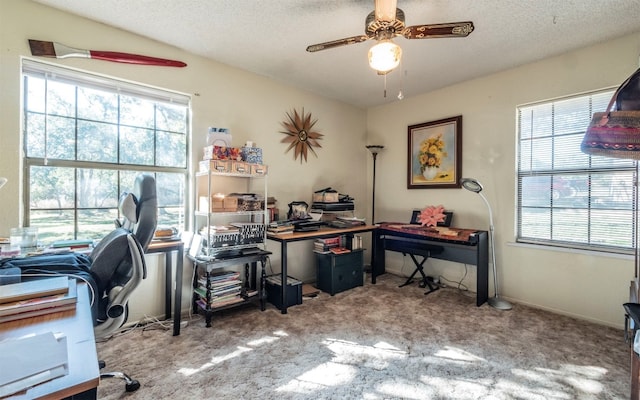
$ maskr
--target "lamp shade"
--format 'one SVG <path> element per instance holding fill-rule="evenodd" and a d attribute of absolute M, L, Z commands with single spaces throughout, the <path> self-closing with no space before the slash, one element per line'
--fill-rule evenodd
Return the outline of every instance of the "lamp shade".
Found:
<path fill-rule="evenodd" d="M 384 147 L 385 146 L 379 145 L 366 145 L 366 147 L 371 153 L 375 155 L 379 153 Z"/>
<path fill-rule="evenodd" d="M 372 47 L 369 51 L 369 66 L 381 74 L 385 74 L 396 68 L 400 63 L 402 52 L 402 48 L 390 40 L 382 40 Z"/>
<path fill-rule="evenodd" d="M 480 182 L 475 179 L 471 178 L 463 178 L 461 181 L 461 185 L 466 189 L 475 193 L 480 193 L 483 189 L 483 187 Z"/>
<path fill-rule="evenodd" d="M 3 177 L 0 177 L 0 188 L 2 188 L 7 182 L 7 178 Z"/>
<path fill-rule="evenodd" d="M 597 112 L 593 114 L 592 120 L 586 132 L 581 145 L 582 152 L 592 155 L 602 156 L 616 158 L 640 160 L 640 112 L 636 111 L 613 111 L 611 112 Z"/>
<path fill-rule="evenodd" d="M 605 112 L 595 112 L 587 129 L 581 145 L 581 151 L 587 154 L 616 158 L 640 160 L 640 67 L 621 84 L 611 98 Z"/>

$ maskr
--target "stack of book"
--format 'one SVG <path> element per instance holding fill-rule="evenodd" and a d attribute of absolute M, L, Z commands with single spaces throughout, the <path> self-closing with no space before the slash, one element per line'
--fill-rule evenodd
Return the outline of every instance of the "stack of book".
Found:
<path fill-rule="evenodd" d="M 335 236 L 337 237 L 324 238 L 316 239 L 314 243 L 314 252 L 319 253 L 326 253 L 330 252 L 334 248 L 338 248 L 343 246 L 343 240 L 341 236 Z"/>
<path fill-rule="evenodd" d="M 350 251 L 352 251 L 345 247 L 334 247 L 330 249 L 330 253 L 336 254 L 340 254 L 349 253 Z"/>
<path fill-rule="evenodd" d="M 220 307 L 244 301 L 242 294 L 242 283 L 239 273 L 234 271 L 224 271 L 209 276 L 209 306 L 212 308 Z M 198 279 L 199 285 L 195 290 L 200 298 L 198 301 L 202 307 L 206 307 L 207 303 L 207 277 L 202 277 Z"/>
<path fill-rule="evenodd" d="M 275 221 L 279 220 L 279 211 L 276 205 L 277 201 L 275 197 L 268 197 L 267 199 L 268 221 L 269 223 Z"/>
<path fill-rule="evenodd" d="M 350 217 L 338 216 L 336 219 L 345 223 L 351 226 L 358 226 L 365 225 L 365 220 L 364 218 Z"/>
<path fill-rule="evenodd" d="M 267 228 L 268 232 L 279 234 L 284 233 L 293 233 L 295 228 L 295 226 L 289 221 L 274 221 L 269 224 Z"/>
<path fill-rule="evenodd" d="M 0 286 L 0 323 L 62 311 L 72 310 L 75 309 L 77 301 L 77 288 L 75 279 L 71 279 L 67 277 L 52 277 Z"/>
<path fill-rule="evenodd" d="M 89 239 L 77 239 L 73 240 L 62 240 L 54 241 L 51 245 L 49 250 L 50 252 L 73 251 L 79 252 L 90 251 L 93 247 L 93 240 Z"/>

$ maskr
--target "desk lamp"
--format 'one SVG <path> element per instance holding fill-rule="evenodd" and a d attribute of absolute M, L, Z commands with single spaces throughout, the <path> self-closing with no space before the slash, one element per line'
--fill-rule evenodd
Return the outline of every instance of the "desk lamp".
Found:
<path fill-rule="evenodd" d="M 385 147 L 381 145 L 367 145 L 366 148 L 372 153 L 373 159 L 373 183 L 372 188 L 373 186 L 372 203 L 372 218 L 371 223 L 375 225 L 375 200 L 376 168 L 376 162 L 377 154 Z"/>
<path fill-rule="evenodd" d="M 498 285 L 496 269 L 496 257 L 494 237 L 494 227 L 492 209 L 487 199 L 482 193 L 483 187 L 480 182 L 472 178 L 462 178 L 461 183 L 462 187 L 472 192 L 479 194 L 487 206 L 489 213 L 490 230 L 489 232 L 493 267 L 494 289 L 494 297 L 488 299 L 488 304 L 497 309 L 504 310 L 509 310 L 513 307 L 508 301 L 504 300 L 499 297 Z"/>

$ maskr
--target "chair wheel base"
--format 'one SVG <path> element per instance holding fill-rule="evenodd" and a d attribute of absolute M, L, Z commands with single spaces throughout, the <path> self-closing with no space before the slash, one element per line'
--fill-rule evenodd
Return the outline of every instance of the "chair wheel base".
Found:
<path fill-rule="evenodd" d="M 112 378 L 117 378 L 121 379 L 125 381 L 125 388 L 126 392 L 133 392 L 139 389 L 141 385 L 140 385 L 139 381 L 130 378 L 127 374 L 120 372 L 109 372 L 100 374 L 101 379 Z"/>
<path fill-rule="evenodd" d="M 139 389 L 140 388 L 140 384 L 139 381 L 135 380 L 130 381 L 132 382 L 127 383 L 125 387 L 127 393 L 128 392 L 133 392 Z"/>

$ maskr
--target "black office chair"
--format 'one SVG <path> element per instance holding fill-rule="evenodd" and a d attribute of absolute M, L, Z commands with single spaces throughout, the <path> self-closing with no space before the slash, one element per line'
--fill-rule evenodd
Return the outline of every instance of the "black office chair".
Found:
<path fill-rule="evenodd" d="M 157 225 L 157 203 L 155 179 L 150 175 L 142 174 L 137 177 L 132 192 L 123 194 L 120 199 L 120 210 L 123 221 L 116 221 L 117 228 L 100 241 L 90 255 L 91 261 L 90 271 L 94 278 L 98 287 L 98 305 L 94 331 L 97 338 L 107 337 L 123 326 L 128 316 L 128 300 L 131 294 L 146 276 L 145 252 L 154 235 Z M 140 386 L 139 382 L 130 378 L 127 374 L 120 372 L 101 372 L 101 378 L 119 378 L 125 380 L 126 391 L 131 392 L 137 390 Z M 100 369 L 106 365 L 100 360 Z"/>
<path fill-rule="evenodd" d="M 0 266 L 2 268 L 19 267 L 24 278 L 36 276 L 40 277 L 45 274 L 68 275 L 87 282 L 90 286 L 92 294 L 92 314 L 94 318 L 94 331 L 97 338 L 107 337 L 119 329 L 128 319 L 128 298 L 142 280 L 146 278 L 146 269 L 144 254 L 154 235 L 157 225 L 157 208 L 156 185 L 154 177 L 143 173 L 136 178 L 133 190 L 121 196 L 119 206 L 123 221 L 116 221 L 116 228 L 99 242 L 90 255 L 78 254 L 63 254 L 31 257 L 7 261 Z M 131 392 L 140 388 L 140 383 L 121 372 L 101 373 L 101 378 L 117 377 L 125 380 L 126 391 Z M 104 362 L 100 360 L 100 368 L 104 368 Z"/>

